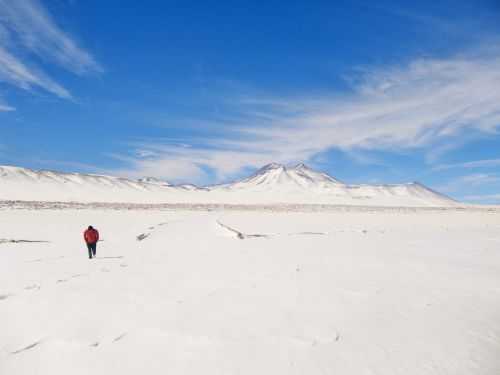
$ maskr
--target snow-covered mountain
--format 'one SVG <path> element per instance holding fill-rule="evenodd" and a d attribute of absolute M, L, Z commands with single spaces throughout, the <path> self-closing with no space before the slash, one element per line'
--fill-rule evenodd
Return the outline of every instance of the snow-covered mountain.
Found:
<path fill-rule="evenodd" d="M 160 186 L 170 186 L 172 185 L 168 182 L 154 177 L 145 177 L 137 180 L 137 182 L 146 184 L 150 184 Z"/>
<path fill-rule="evenodd" d="M 395 185 L 352 185 L 346 184 L 326 174 L 314 170 L 301 163 L 293 168 L 273 163 L 262 168 L 249 177 L 232 183 L 199 188 L 194 185 L 173 185 L 161 180 L 149 177 L 137 180 L 101 175 L 47 171 L 37 171 L 20 167 L 0 166 L 0 200 L 76 201 L 81 202 L 120 202 L 143 203 L 213 203 L 248 204 L 270 204 L 287 203 L 361 205 L 396 206 L 455 206 L 457 202 L 418 183 L 411 183 Z"/>
<path fill-rule="evenodd" d="M 274 191 L 279 190 L 283 192 L 288 191 L 330 189 L 343 185 L 341 182 L 326 174 L 312 170 L 304 164 L 300 164 L 292 168 L 288 168 L 280 164 L 272 163 L 265 166 L 249 177 L 239 181 L 230 184 L 220 185 L 213 189 L 231 190 L 234 191 L 240 190 L 251 191 Z"/>
<path fill-rule="evenodd" d="M 313 197 L 322 203 L 328 201 L 340 204 L 347 204 L 370 205 L 374 204 L 389 205 L 442 206 L 455 205 L 457 202 L 446 196 L 432 190 L 417 182 L 388 185 L 348 185 L 326 174 L 314 170 L 301 163 L 293 168 L 274 163 L 265 166 L 249 177 L 233 183 L 216 186 L 210 189 L 214 191 L 239 192 L 267 194 L 274 194 L 277 201 L 297 200 L 291 197 L 304 196 L 304 200 L 308 202 Z"/>
<path fill-rule="evenodd" d="M 84 186 L 88 188 L 129 189 L 144 191 L 154 190 L 155 187 L 161 187 L 172 186 L 167 182 L 158 179 L 149 177 L 140 179 L 136 181 L 131 179 L 102 175 L 74 173 L 59 172 L 43 170 L 38 171 L 25 168 L 9 166 L 0 166 L 0 183 L 15 183 L 36 184 L 41 187 L 45 185 L 60 186 L 65 185 L 69 187 L 76 186 Z"/>

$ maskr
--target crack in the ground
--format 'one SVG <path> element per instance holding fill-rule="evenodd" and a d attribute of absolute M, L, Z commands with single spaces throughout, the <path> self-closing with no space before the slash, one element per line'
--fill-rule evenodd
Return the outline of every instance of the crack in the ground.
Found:
<path fill-rule="evenodd" d="M 29 350 L 41 344 L 42 340 L 39 340 L 23 348 L 17 350 L 13 352 L 10 353 L 12 354 L 18 354 L 25 351 Z"/>
<path fill-rule="evenodd" d="M 33 240 L 15 239 L 0 239 L 0 244 L 9 243 L 50 243 L 50 241 L 42 240 Z"/>
<path fill-rule="evenodd" d="M 137 241 L 141 241 L 145 239 L 151 235 L 151 233 L 142 233 L 140 234 L 136 237 Z"/>
<path fill-rule="evenodd" d="M 127 332 L 126 332 L 122 334 L 113 339 L 113 342 L 116 342 L 124 338 L 127 334 Z"/>
<path fill-rule="evenodd" d="M 25 261 L 28 263 L 37 262 L 38 262 L 54 260 L 58 260 L 66 258 L 63 256 L 58 256 L 60 257 L 50 258 L 39 258 L 32 260 Z"/>
<path fill-rule="evenodd" d="M 240 239 L 251 238 L 267 238 L 279 236 L 283 235 L 284 236 L 288 235 L 289 236 L 303 236 L 301 235 L 310 236 L 325 236 L 329 234 L 326 232 L 319 232 L 307 231 L 285 234 L 247 234 L 240 231 L 221 222 L 222 221 L 216 220 L 217 224 L 221 227 L 235 234 L 236 237 Z"/>
<path fill-rule="evenodd" d="M 291 233 L 288 235 L 319 235 L 317 236 L 327 235 L 327 233 L 323 232 L 316 232 L 304 231 L 306 232 Z"/>
<path fill-rule="evenodd" d="M 137 241 L 141 241 L 149 237 L 152 233 L 157 227 L 166 225 L 169 223 L 167 222 L 162 222 L 158 224 L 151 226 L 147 228 L 150 232 L 145 232 L 140 234 L 136 236 Z"/>
<path fill-rule="evenodd" d="M 27 286 L 23 289 L 28 290 L 40 290 L 41 286 L 40 288 L 40 285 L 34 284 L 32 285 Z"/>
<path fill-rule="evenodd" d="M 217 220 L 217 224 L 221 227 L 235 234 L 238 239 L 253 238 L 269 238 L 270 236 L 266 234 L 246 234 L 226 225 Z"/>

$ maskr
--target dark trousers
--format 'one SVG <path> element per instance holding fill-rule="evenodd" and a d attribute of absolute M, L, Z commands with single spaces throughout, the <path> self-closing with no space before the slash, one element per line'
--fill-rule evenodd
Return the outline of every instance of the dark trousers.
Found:
<path fill-rule="evenodd" d="M 96 257 L 96 243 L 87 243 L 88 250 L 89 256 L 89 258 Z"/>

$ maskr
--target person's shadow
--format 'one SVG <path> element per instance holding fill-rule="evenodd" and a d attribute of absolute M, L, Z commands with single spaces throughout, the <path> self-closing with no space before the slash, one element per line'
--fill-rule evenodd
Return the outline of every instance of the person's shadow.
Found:
<path fill-rule="evenodd" d="M 103 256 L 105 257 L 100 256 L 96 256 L 95 258 L 102 259 L 121 259 L 125 257 L 122 256 Z"/>

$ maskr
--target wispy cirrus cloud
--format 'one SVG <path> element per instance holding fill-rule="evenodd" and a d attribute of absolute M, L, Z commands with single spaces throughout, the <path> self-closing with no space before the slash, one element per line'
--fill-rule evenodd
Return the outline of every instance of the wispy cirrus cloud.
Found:
<path fill-rule="evenodd" d="M 500 159 L 487 159 L 483 160 L 478 160 L 460 163 L 448 164 L 444 164 L 438 165 L 432 168 L 432 169 L 436 171 L 452 169 L 466 169 L 485 168 L 500 167 Z"/>
<path fill-rule="evenodd" d="M 490 191 L 497 192 L 500 188 L 500 175 L 493 173 L 473 173 L 475 174 L 466 175 L 453 178 L 443 185 L 435 187 L 438 190 L 446 193 L 471 192 L 492 192 Z M 477 199 L 469 199 L 470 194 L 463 199 L 473 201 Z M 485 194 L 490 196 L 492 194 Z"/>
<path fill-rule="evenodd" d="M 40 70 L 34 67 L 29 67 L 16 57 L 0 46 L 0 80 L 18 87 L 22 89 L 29 90 L 33 87 L 37 86 L 42 88 L 49 92 L 62 98 L 69 99 L 72 97 L 68 90 L 63 87 L 51 79 Z"/>
<path fill-rule="evenodd" d="M 26 0 L 20 1 L 0 0 L 0 19 L 5 28 L 15 33 L 18 41 L 23 47 L 37 55 L 44 60 L 49 60 L 58 64 L 66 69 L 78 74 L 83 74 L 89 72 L 103 70 L 91 54 L 78 46 L 76 42 L 66 33 L 59 28 L 49 13 L 38 0 Z"/>
<path fill-rule="evenodd" d="M 206 168 L 213 170 L 218 179 L 225 179 L 245 168 L 256 167 L 270 161 L 285 162 L 306 161 L 323 152 L 333 149 L 348 151 L 363 150 L 397 151 L 429 147 L 437 142 L 463 138 L 468 130 L 485 133 L 496 133 L 500 123 L 500 49 L 489 48 L 444 58 L 418 58 L 406 64 L 374 69 L 365 69 L 353 79 L 356 83 L 350 93 L 335 93 L 321 97 L 288 100 L 272 98 L 241 101 L 235 105 L 242 115 L 240 121 L 233 121 L 228 127 L 228 136 L 199 143 L 189 148 L 151 141 L 134 144 L 141 152 L 154 151 L 155 155 L 144 158 L 134 157 L 128 159 L 128 166 L 121 172 L 136 175 L 147 174 L 176 179 L 179 171 L 170 167 L 177 162 L 190 166 L 187 170 L 198 178 L 207 177 Z"/>
<path fill-rule="evenodd" d="M 15 108 L 11 106 L 6 103 L 0 98 L 0 112 L 5 112 L 14 111 L 15 109 Z"/>
<path fill-rule="evenodd" d="M 18 1 L 0 0 L 0 80 L 6 83 L 25 90 L 31 90 L 35 88 L 39 88 L 65 99 L 71 99 L 72 95 L 67 89 L 46 74 L 41 67 L 40 62 L 55 64 L 73 73 L 80 75 L 92 72 L 99 72 L 103 70 L 91 54 L 80 47 L 69 35 L 59 28 L 53 18 L 38 0 L 28 0 Z"/>

